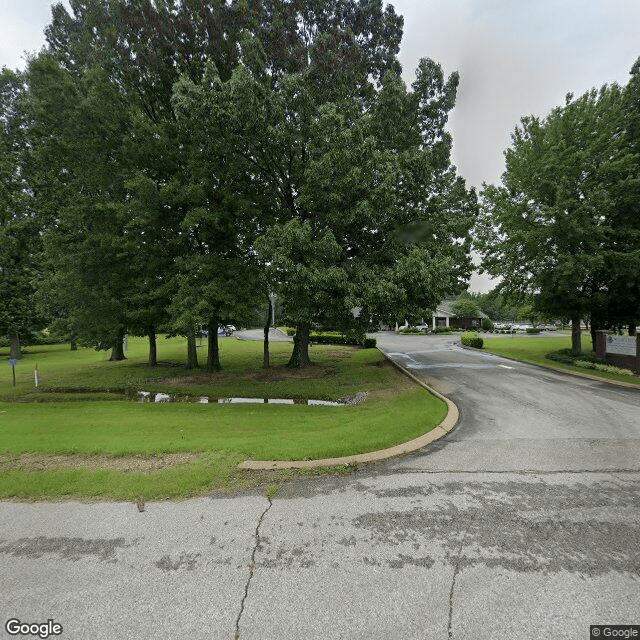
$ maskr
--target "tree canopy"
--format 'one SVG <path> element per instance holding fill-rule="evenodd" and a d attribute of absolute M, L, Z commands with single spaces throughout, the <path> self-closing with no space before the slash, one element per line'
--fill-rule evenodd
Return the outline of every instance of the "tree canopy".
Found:
<path fill-rule="evenodd" d="M 307 364 L 309 328 L 320 325 L 363 332 L 369 322 L 422 314 L 446 296 L 462 289 L 470 273 L 470 230 L 477 213 L 476 197 L 451 165 L 451 138 L 445 127 L 456 96 L 458 73 L 446 77 L 437 62 L 421 59 L 412 87 L 404 85 L 398 58 L 403 19 L 380 0 L 293 0 L 284 4 L 255 0 L 71 0 L 71 10 L 57 3 L 46 31 L 48 49 L 31 60 L 24 79 L 4 74 L 3 117 L 7 124 L 19 106 L 25 155 L 4 152 L 1 171 L 18 179 L 10 197 L 30 204 L 4 220 L 37 225 L 31 233 L 43 246 L 21 253 L 29 287 L 40 281 L 40 301 L 51 319 L 64 314 L 69 333 L 95 348 L 113 347 L 112 358 L 123 358 L 122 337 L 126 331 L 149 336 L 151 365 L 155 363 L 155 333 L 161 328 L 190 338 L 189 363 L 195 365 L 195 336 L 202 327 L 209 329 L 208 369 L 218 369 L 217 327 L 253 316 L 275 293 L 286 317 L 298 329 L 291 365 Z M 24 306 L 29 304 L 31 292 L 23 288 L 13 297 Z M 37 255 L 40 275 L 35 280 L 27 265 Z M 3 286 L 8 286 L 8 258 L 3 258 Z M 9 128 L 5 127 L 1 143 L 9 150 Z"/>
<path fill-rule="evenodd" d="M 639 157 L 632 145 L 630 123 L 639 106 L 628 97 L 638 82 L 635 77 L 627 88 L 615 84 L 592 90 L 577 98 L 568 95 L 565 105 L 555 109 L 545 118 L 525 117 L 512 136 L 512 146 L 506 153 L 506 167 L 501 186 L 485 186 L 482 195 L 482 214 L 477 230 L 477 247 L 483 255 L 483 269 L 493 276 L 502 276 L 500 291 L 533 296 L 537 310 L 571 318 L 573 326 L 573 350 L 580 352 L 580 319 L 590 319 L 593 330 L 625 322 L 635 325 L 640 317 L 640 300 L 637 295 L 640 273 L 640 220 Z"/>

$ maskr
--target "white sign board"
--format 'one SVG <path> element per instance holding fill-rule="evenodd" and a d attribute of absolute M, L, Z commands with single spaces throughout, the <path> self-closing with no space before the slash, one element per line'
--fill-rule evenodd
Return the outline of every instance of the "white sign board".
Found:
<path fill-rule="evenodd" d="M 608 335 L 606 338 L 606 352 L 610 354 L 626 355 L 636 357 L 636 336 L 626 336 Z"/>

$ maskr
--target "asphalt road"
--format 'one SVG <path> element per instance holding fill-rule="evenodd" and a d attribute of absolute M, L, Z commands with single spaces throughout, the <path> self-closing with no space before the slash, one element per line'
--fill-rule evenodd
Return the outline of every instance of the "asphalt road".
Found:
<path fill-rule="evenodd" d="M 134 504 L 0 504 L 0 616 L 31 622 L 55 621 L 63 626 L 62 639 L 322 639 L 589 640 L 589 624 L 640 624 L 640 392 L 562 375 L 457 347 L 449 337 L 401 337 L 380 333 L 378 346 L 457 402 L 462 419 L 448 437 L 413 455 L 356 471 L 352 476 L 290 482 L 272 502 L 259 494 L 230 498 L 207 498 L 177 503 L 151 503 L 140 513 Z"/>

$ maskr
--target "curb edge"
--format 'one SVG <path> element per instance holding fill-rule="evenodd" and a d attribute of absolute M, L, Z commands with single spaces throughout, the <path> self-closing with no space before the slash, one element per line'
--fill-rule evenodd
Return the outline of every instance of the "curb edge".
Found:
<path fill-rule="evenodd" d="M 245 470 L 275 470 L 312 468 L 345 465 L 359 463 L 375 462 L 414 452 L 447 435 L 456 425 L 459 419 L 459 411 L 456 405 L 448 398 L 433 389 L 401 365 L 390 358 L 385 352 L 377 348 L 389 362 L 419 385 L 435 396 L 444 401 L 447 406 L 447 414 L 441 423 L 426 433 L 419 437 L 396 446 L 372 452 L 335 458 L 312 460 L 278 461 L 267 461 L 247 460 L 239 464 L 237 468 Z"/>

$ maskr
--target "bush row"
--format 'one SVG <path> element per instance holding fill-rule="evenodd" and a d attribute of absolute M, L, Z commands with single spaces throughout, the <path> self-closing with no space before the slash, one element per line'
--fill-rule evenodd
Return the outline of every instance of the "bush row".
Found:
<path fill-rule="evenodd" d="M 636 375 L 633 371 L 609 365 L 601 360 L 593 353 L 582 353 L 578 356 L 572 355 L 570 349 L 563 349 L 556 352 L 546 354 L 544 358 L 557 362 L 582 368 L 630 376 Z"/>
<path fill-rule="evenodd" d="M 551 360 L 571 365 L 575 364 L 577 360 L 593 363 L 605 364 L 604 362 L 598 359 L 595 353 L 582 353 L 577 356 L 573 355 L 570 348 L 566 348 L 545 355 L 545 358 Z"/>
<path fill-rule="evenodd" d="M 406 327 L 399 330 L 399 334 L 404 335 L 420 335 L 425 334 L 425 331 L 411 327 Z"/>
<path fill-rule="evenodd" d="M 636 376 L 635 372 L 631 370 L 617 367 L 600 362 L 595 362 L 583 360 L 575 360 L 573 364 L 577 367 L 582 368 L 606 372 L 629 376 Z"/>
<path fill-rule="evenodd" d="M 344 334 L 340 332 L 330 331 L 311 331 L 309 337 L 310 342 L 321 344 L 331 344 L 357 346 L 361 346 L 366 349 L 372 348 L 376 348 L 377 342 L 375 338 L 369 338 L 358 332 L 348 332 Z M 294 336 L 296 332 L 295 328 L 286 328 L 285 331 L 288 336 Z"/>

